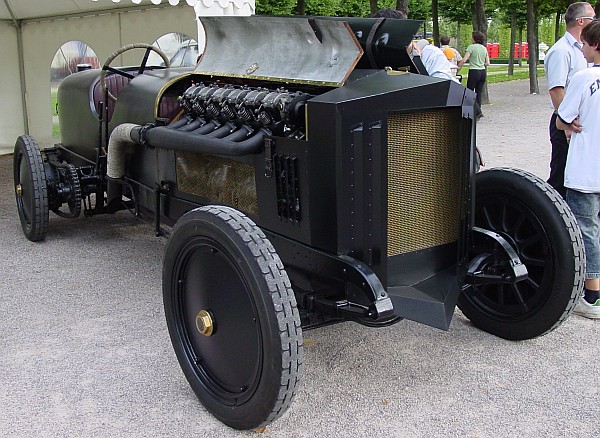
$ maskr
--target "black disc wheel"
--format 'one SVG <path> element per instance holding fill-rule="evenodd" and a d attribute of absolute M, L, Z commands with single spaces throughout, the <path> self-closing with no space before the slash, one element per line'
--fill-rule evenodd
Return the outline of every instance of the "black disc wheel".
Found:
<path fill-rule="evenodd" d="M 477 173 L 476 186 L 475 226 L 494 231 L 506 239 L 515 250 L 528 272 L 527 279 L 514 283 L 498 283 L 479 285 L 472 285 L 465 289 L 459 298 L 459 308 L 478 327 L 497 336 L 512 340 L 528 339 L 547 333 L 561 324 L 568 316 L 575 305 L 583 285 L 585 264 L 585 257 L 581 233 L 569 208 L 560 195 L 545 182 L 534 175 L 521 170 L 502 168 Z M 495 266 L 488 266 L 484 268 L 493 270 Z"/>
<path fill-rule="evenodd" d="M 166 318 L 173 346 L 180 364 L 190 385 L 199 399 L 209 412 L 228 426 L 238 429 L 251 429 L 263 426 L 278 418 L 289 406 L 299 381 L 303 352 L 299 313 L 289 279 L 276 252 L 261 230 L 251 220 L 235 209 L 222 206 L 209 206 L 196 209 L 186 214 L 176 223 L 166 249 L 163 270 L 163 290 Z"/>
<path fill-rule="evenodd" d="M 45 238 L 49 221 L 49 208 L 46 175 L 43 160 L 39 146 L 31 136 L 19 136 L 15 144 L 13 168 L 16 202 L 20 220 L 24 234 L 30 241 L 39 241 Z"/>

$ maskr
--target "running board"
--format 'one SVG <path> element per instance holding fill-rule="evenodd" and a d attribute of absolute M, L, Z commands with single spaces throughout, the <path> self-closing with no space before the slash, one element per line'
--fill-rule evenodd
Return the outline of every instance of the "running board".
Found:
<path fill-rule="evenodd" d="M 456 266 L 452 266 L 422 281 L 411 286 L 388 286 L 387 291 L 394 307 L 394 315 L 444 330 L 448 330 L 451 322 L 460 291 L 457 281 L 456 272 Z"/>

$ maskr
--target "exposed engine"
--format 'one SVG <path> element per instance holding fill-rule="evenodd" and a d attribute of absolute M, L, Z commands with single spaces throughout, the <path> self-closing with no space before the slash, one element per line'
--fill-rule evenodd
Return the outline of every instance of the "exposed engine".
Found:
<path fill-rule="evenodd" d="M 300 139 L 305 137 L 305 102 L 314 96 L 299 91 L 293 92 L 280 88 L 274 90 L 266 88 L 217 84 L 201 84 L 189 86 L 180 99 L 180 103 L 185 112 L 185 117 L 170 127 L 197 134 L 209 134 L 214 137 L 237 141 L 250 136 L 260 130 L 267 130 L 269 134 Z"/>

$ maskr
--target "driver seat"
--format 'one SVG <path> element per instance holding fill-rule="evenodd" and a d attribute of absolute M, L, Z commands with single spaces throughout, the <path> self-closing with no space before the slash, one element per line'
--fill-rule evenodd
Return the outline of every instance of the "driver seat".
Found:
<path fill-rule="evenodd" d="M 117 98 L 118 98 L 120 91 L 129 83 L 130 79 L 124 76 L 117 74 L 111 74 L 106 76 L 106 85 L 108 90 Z M 100 84 L 99 79 L 94 83 L 93 90 L 93 105 L 96 115 L 100 118 L 100 112 L 99 103 L 105 101 L 105 95 Z M 116 102 L 109 98 L 108 99 L 108 120 L 109 122 L 112 118 Z"/>

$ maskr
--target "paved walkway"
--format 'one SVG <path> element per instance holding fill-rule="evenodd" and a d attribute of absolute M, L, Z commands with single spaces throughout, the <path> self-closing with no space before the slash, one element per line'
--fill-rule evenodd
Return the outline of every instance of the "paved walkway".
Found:
<path fill-rule="evenodd" d="M 222 425 L 205 411 L 188 387 L 171 348 L 163 313 L 161 291 L 161 266 L 165 240 L 153 237 L 152 227 L 134 221 L 128 214 L 67 220 L 52 215 L 46 242 L 33 244 L 22 236 L 12 193 L 11 157 L 0 158 L 0 437 L 256 437 L 256 432 L 236 432 Z M 351 322 L 305 332 L 305 365 L 302 385 L 289 411 L 260 435 L 266 437 L 431 437 L 600 436 L 598 413 L 600 362 L 598 355 L 600 322 L 574 316 L 551 334 L 531 341 L 509 342 L 477 330 L 457 311 L 448 333 L 407 321 L 388 328 L 368 329 Z M 545 177 L 549 153 L 546 128 L 549 115 L 547 95 L 529 96 L 527 81 L 490 86 L 491 105 L 484 106 L 485 117 L 478 126 L 478 141 L 488 166 L 501 165 L 521 166 Z"/>
<path fill-rule="evenodd" d="M 490 104 L 483 106 L 484 117 L 479 122 L 477 126 L 477 143 L 483 156 L 486 167 L 508 166 L 521 168 L 532 172 L 546 180 L 549 173 L 549 167 L 551 148 L 548 131 L 550 117 L 552 112 L 549 96 L 546 89 L 546 80 L 543 76 L 539 81 L 539 94 L 534 95 L 529 93 L 529 80 L 510 81 L 489 85 Z"/>

